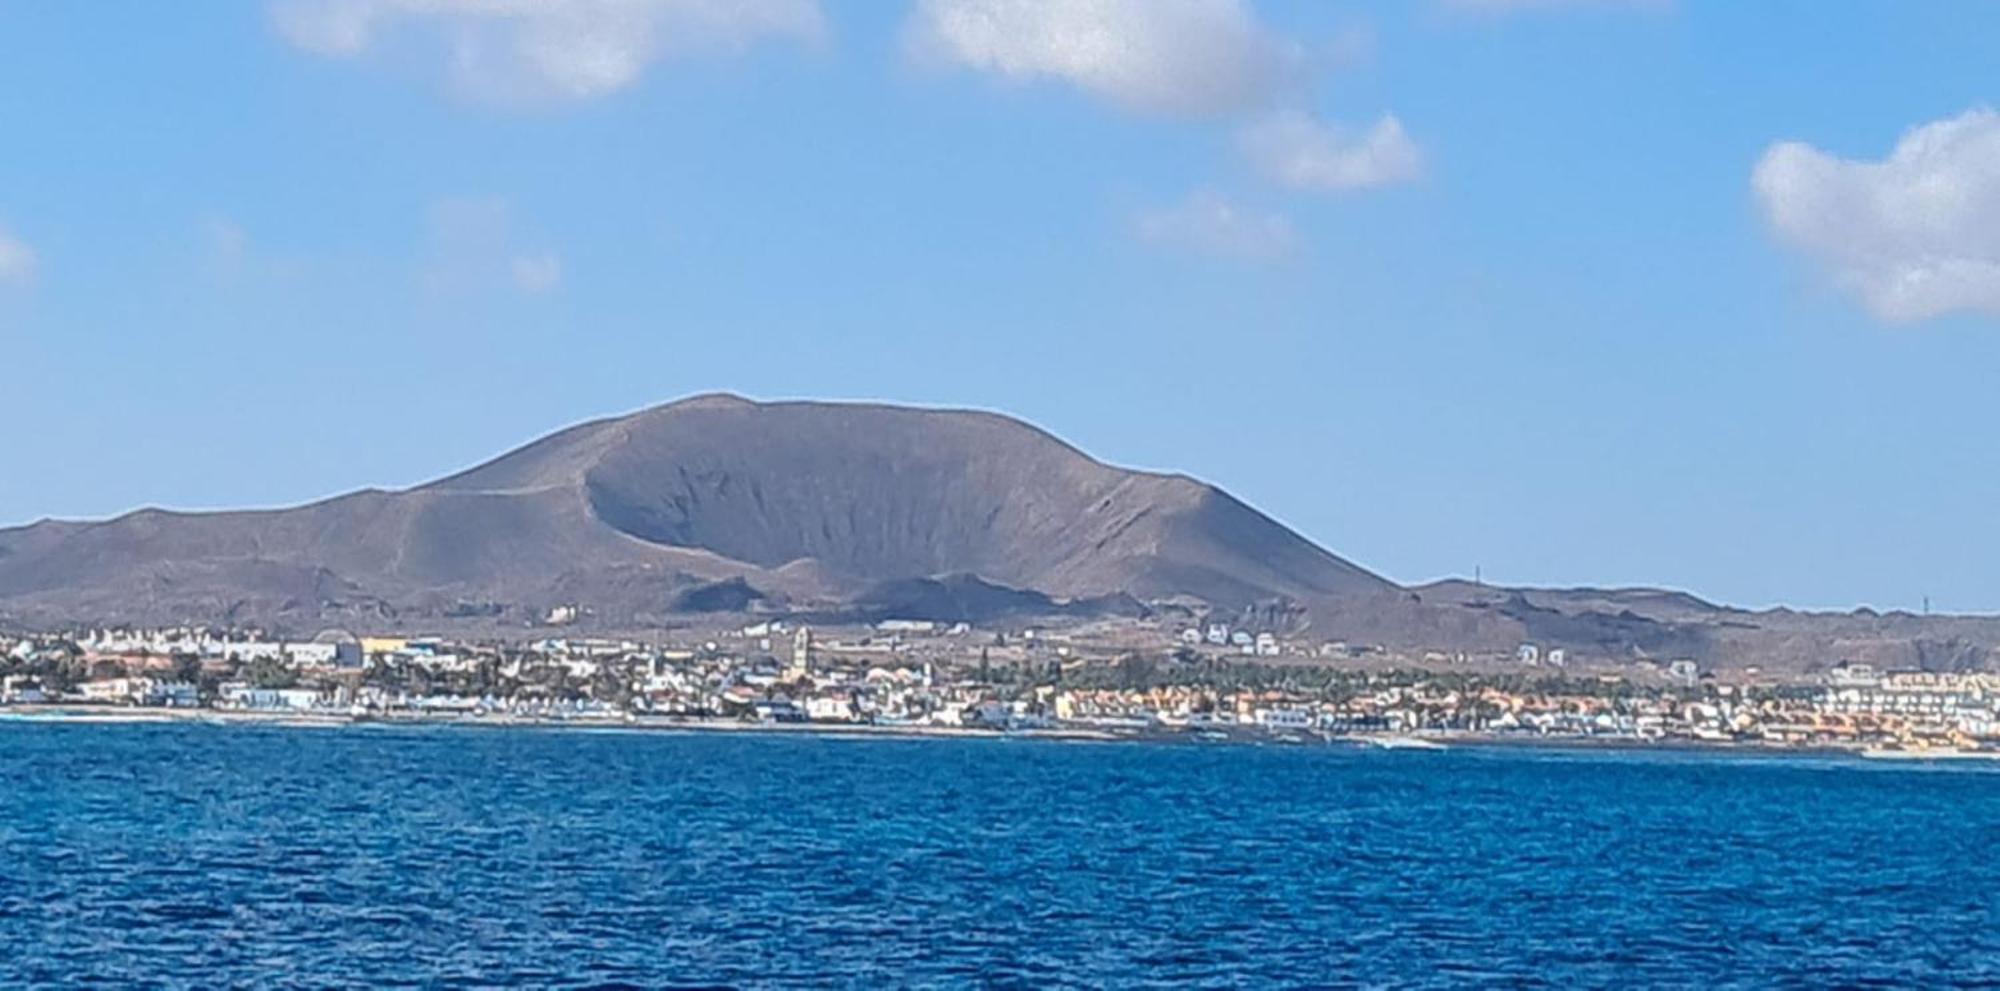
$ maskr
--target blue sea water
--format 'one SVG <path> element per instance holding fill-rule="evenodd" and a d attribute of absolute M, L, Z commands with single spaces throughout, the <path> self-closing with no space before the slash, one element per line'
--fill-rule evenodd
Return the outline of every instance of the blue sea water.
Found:
<path fill-rule="evenodd" d="M 1058 744 L 1012 740 L 849 740 L 773 735 L 58 725 L 0 725 L 0 986 L 799 987 L 1782 986 L 1967 986 L 2000 983 L 2000 773 L 1835 760 L 1492 751 L 1400 752 L 1244 746 Z"/>

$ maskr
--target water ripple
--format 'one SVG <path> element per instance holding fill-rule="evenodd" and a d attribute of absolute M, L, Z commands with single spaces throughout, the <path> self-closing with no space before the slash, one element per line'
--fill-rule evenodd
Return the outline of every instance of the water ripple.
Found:
<path fill-rule="evenodd" d="M 1360 753 L 1296 748 L 1110 747 L 951 740 L 856 742 L 739 735 L 607 735 L 520 731 L 303 733 L 245 727 L 0 725 L 0 986 L 297 987 L 982 987 L 1971 986 L 2000 984 L 2000 774 L 1886 773 L 1832 762 L 1489 753 Z"/>

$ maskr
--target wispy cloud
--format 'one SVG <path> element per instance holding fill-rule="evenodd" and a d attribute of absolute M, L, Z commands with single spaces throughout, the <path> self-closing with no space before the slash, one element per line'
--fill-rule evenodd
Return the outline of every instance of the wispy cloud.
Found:
<path fill-rule="evenodd" d="M 1244 154 L 1263 177 L 1279 185 L 1302 190 L 1353 190 L 1410 181 L 1422 175 L 1423 156 L 1396 117 L 1387 114 L 1365 130 L 1350 130 L 1291 110 L 1263 117 L 1244 128 L 1238 138 Z"/>
<path fill-rule="evenodd" d="M 270 17 L 278 32 L 295 46 L 330 58 L 358 58 L 389 47 L 391 41 L 412 40 L 417 51 L 435 51 L 456 91 L 475 100 L 512 105 L 570 102 L 603 96 L 631 86 L 656 61 L 683 55 L 738 52 L 768 38 L 819 41 L 827 29 L 817 0 L 273 0 Z"/>
<path fill-rule="evenodd" d="M 191 245 L 196 265 L 215 286 L 226 289 L 254 289 L 281 286 L 288 291 L 298 289 L 314 278 L 324 275 L 337 264 L 325 255 L 281 253 L 260 242 L 245 225 L 231 216 L 217 213 L 200 218 L 194 230 Z"/>
<path fill-rule="evenodd" d="M 33 281 L 39 266 L 38 256 L 30 246 L 4 229 L 0 227 L 0 284 L 22 285 Z"/>
<path fill-rule="evenodd" d="M 1904 134 L 1887 158 L 1877 161 L 1842 159 L 1800 142 L 1780 142 L 1768 148 L 1751 175 L 1754 194 L 1777 237 L 1827 268 L 1837 284 L 1856 294 L 1872 314 L 1888 323 L 1910 323 L 1957 312 L 2000 314 L 2000 113 L 1977 108 L 1959 116 L 1922 125 Z"/>
<path fill-rule="evenodd" d="M 1234 115 L 1267 106 L 1298 66 L 1299 52 L 1265 28 L 1248 5 L 1238 0 L 918 0 L 906 31 L 909 49 L 920 62 L 961 66 L 1015 80 L 1051 80 L 1066 83 L 1124 109 L 1145 114 L 1191 117 Z"/>
<path fill-rule="evenodd" d="M 432 295 L 451 296 L 481 293 L 506 288 L 530 295 L 547 294 L 558 287 L 562 274 L 561 258 L 551 249 L 533 244 L 519 232 L 512 207 L 505 199 L 468 197 L 441 200 L 427 211 L 421 284 Z"/>
<path fill-rule="evenodd" d="M 1140 212 L 1133 220 L 1134 234 L 1144 242 L 1166 248 L 1214 256 L 1262 262 L 1278 261 L 1295 253 L 1299 241 L 1292 223 L 1281 214 L 1244 207 L 1213 191 L 1201 191 L 1179 203 Z"/>
<path fill-rule="evenodd" d="M 539 294 L 549 292 L 556 288 L 560 281 L 562 271 L 560 259 L 552 252 L 544 250 L 515 255 L 511 262 L 511 272 L 514 282 L 524 293 Z"/>

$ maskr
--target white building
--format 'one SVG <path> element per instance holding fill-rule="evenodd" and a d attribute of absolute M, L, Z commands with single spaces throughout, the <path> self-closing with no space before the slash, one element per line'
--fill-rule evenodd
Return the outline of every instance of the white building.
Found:
<path fill-rule="evenodd" d="M 852 698 L 845 696 L 814 696 L 806 700 L 805 711 L 808 719 L 817 722 L 852 722 L 855 716 Z"/>
<path fill-rule="evenodd" d="M 319 692 L 311 689 L 262 689 L 240 684 L 224 685 L 221 691 L 222 700 L 226 705 L 245 709 L 268 710 L 305 710 L 315 708 L 319 701 Z"/>
<path fill-rule="evenodd" d="M 1271 729 L 1311 729 L 1316 721 L 1313 713 L 1307 709 L 1295 707 L 1258 708 L 1254 715 L 1255 724 Z"/>
<path fill-rule="evenodd" d="M 206 645 L 204 656 L 217 657 L 241 663 L 249 663 L 257 661 L 284 661 L 286 654 L 286 644 L 274 641 L 214 641 Z"/>

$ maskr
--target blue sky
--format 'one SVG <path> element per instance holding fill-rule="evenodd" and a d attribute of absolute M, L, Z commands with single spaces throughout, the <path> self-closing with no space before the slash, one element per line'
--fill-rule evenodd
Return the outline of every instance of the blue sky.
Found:
<path fill-rule="evenodd" d="M 2000 117 L 1998 5 L 1941 2 L 1821 2 L 988 0 L 846 3 L 806 0 L 376 0 L 108 5 L 0 1 L 0 525 L 128 509 L 283 505 L 366 485 L 407 486 L 475 462 L 564 424 L 710 390 L 993 408 L 1029 418 L 1113 463 L 1184 471 L 1216 482 L 1336 551 L 1403 582 L 1469 573 L 1522 584 L 1659 584 L 1735 603 L 2000 610 L 2000 462 L 1991 430 L 2000 402 Z"/>

